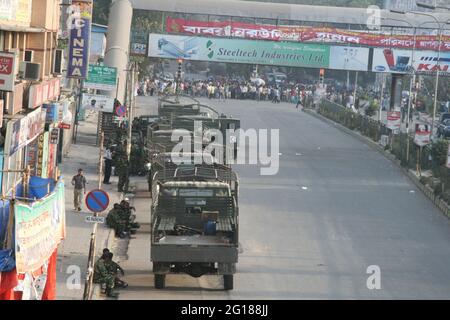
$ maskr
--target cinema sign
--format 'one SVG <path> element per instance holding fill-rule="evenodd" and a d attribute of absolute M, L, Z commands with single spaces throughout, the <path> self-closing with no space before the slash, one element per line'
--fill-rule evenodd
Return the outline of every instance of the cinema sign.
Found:
<path fill-rule="evenodd" d="M 72 19 L 70 34 L 69 54 L 69 58 L 67 76 L 73 78 L 85 79 L 87 76 L 89 53 L 89 45 L 91 28 L 92 12 L 92 1 L 74 0 L 72 4 L 74 12 Z"/>

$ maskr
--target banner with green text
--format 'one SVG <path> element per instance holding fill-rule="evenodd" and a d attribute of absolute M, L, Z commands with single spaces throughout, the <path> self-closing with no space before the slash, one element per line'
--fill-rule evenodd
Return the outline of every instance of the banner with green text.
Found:
<path fill-rule="evenodd" d="M 15 242 L 16 268 L 18 273 L 32 272 L 41 267 L 50 257 L 58 245 L 65 236 L 65 210 L 64 183 L 59 181 L 54 191 L 45 197 L 30 204 L 18 201 L 14 204 L 15 224 L 15 233 L 16 237 Z"/>
<path fill-rule="evenodd" d="M 279 42 L 233 39 L 226 39 L 156 34 L 150 34 L 148 55 L 152 57 L 204 61 L 253 64 L 285 66 L 296 67 L 325 68 L 329 68 L 330 52 L 330 46 L 325 45 L 285 42 Z"/>

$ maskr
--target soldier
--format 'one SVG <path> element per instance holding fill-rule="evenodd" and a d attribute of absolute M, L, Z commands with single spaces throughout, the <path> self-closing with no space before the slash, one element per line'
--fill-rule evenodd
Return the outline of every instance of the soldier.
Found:
<path fill-rule="evenodd" d="M 122 211 L 121 212 L 121 216 L 123 220 L 128 222 L 128 227 L 129 229 L 133 228 L 135 229 L 140 228 L 140 227 L 139 223 L 134 222 L 136 215 L 132 214 L 131 211 L 134 210 L 135 212 L 135 208 L 130 206 L 130 205 L 127 198 L 126 199 L 121 201 L 120 206 Z"/>
<path fill-rule="evenodd" d="M 114 276 L 115 282 L 115 287 L 120 287 L 124 288 L 128 287 L 128 284 L 124 281 L 121 280 L 118 276 L 119 271 L 124 277 L 124 270 L 120 267 L 121 266 L 112 260 L 114 254 L 110 252 L 109 249 L 106 248 L 102 250 L 104 255 L 109 254 L 111 255 L 111 259 L 106 262 L 105 263 L 107 270 Z"/>
<path fill-rule="evenodd" d="M 114 256 L 112 252 L 107 253 L 111 256 L 111 259 L 109 260 L 105 263 L 106 267 L 111 274 L 114 278 L 114 286 L 124 288 L 128 287 L 128 283 L 124 281 L 120 280 L 119 276 L 118 275 L 119 271 L 124 277 L 125 273 L 120 265 L 112 260 L 113 256 Z"/>
<path fill-rule="evenodd" d="M 118 160 L 117 167 L 119 177 L 118 188 L 118 192 L 124 192 L 128 191 L 129 177 L 128 179 L 129 164 L 128 159 L 126 154 L 122 154 L 119 158 Z"/>
<path fill-rule="evenodd" d="M 117 294 L 113 292 L 113 290 L 115 283 L 115 279 L 108 270 L 107 265 L 111 260 L 112 255 L 107 253 L 108 254 L 103 254 L 101 258 L 97 261 L 94 267 L 94 272 L 93 283 L 106 284 L 106 293 L 108 297 L 117 297 Z"/>
<path fill-rule="evenodd" d="M 115 235 L 122 238 L 127 235 L 128 227 L 128 225 L 127 221 L 123 219 L 123 210 L 120 205 L 116 203 L 113 208 L 108 214 L 106 220 L 108 226 L 114 229 L 115 233 Z"/>

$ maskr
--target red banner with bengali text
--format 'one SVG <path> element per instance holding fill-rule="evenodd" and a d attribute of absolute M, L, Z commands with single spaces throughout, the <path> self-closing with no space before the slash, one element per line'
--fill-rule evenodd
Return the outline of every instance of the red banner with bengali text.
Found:
<path fill-rule="evenodd" d="M 312 27 L 288 26 L 260 25 L 229 21 L 213 22 L 190 20 L 167 17 L 166 24 L 166 32 L 171 33 L 190 34 L 199 36 L 230 37 L 249 39 L 279 41 L 290 41 L 320 43 L 338 43 L 377 47 L 384 47 L 404 49 L 414 49 L 414 37 L 411 35 L 396 35 L 364 32 L 322 27 L 320 28 Z M 423 36 L 421 35 L 416 37 L 416 49 L 421 50 L 438 50 L 439 44 L 439 39 L 435 36 Z M 450 36 L 442 36 L 441 51 L 450 51 Z"/>

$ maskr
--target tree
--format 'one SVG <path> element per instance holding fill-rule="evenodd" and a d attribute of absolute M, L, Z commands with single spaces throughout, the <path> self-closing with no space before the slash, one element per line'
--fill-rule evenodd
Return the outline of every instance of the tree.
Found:
<path fill-rule="evenodd" d="M 95 23 L 103 25 L 107 25 L 108 23 L 109 11 L 109 7 L 111 3 L 111 0 L 94 0 L 93 7 L 93 18 L 92 16 L 93 23 Z"/>

